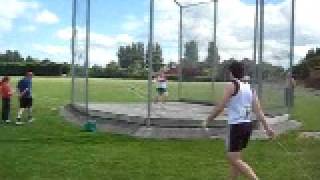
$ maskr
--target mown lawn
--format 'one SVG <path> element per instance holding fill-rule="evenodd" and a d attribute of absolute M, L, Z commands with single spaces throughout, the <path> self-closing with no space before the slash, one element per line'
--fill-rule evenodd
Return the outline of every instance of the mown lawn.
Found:
<path fill-rule="evenodd" d="M 83 180 L 94 179 L 113 179 L 117 180 L 138 179 L 148 180 L 153 179 L 165 180 L 174 179 L 205 179 L 227 179 L 227 164 L 224 157 L 224 146 L 222 141 L 218 140 L 146 140 L 103 133 L 89 133 L 81 132 L 81 128 L 66 122 L 60 116 L 58 111 L 60 106 L 68 103 L 70 98 L 70 80 L 55 78 L 35 78 L 34 83 L 34 94 L 35 100 L 34 115 L 37 120 L 32 124 L 19 127 L 1 124 L 0 129 L 0 179 L 33 179 L 79 179 Z M 303 176 L 305 172 L 313 179 L 320 177 L 320 140 L 298 139 L 299 132 L 293 132 L 280 138 L 276 141 L 261 141 L 251 142 L 250 146 L 245 153 L 245 158 L 257 171 L 262 180 L 296 180 L 309 179 Z M 127 87 L 133 86 L 142 90 L 146 87 L 142 81 L 128 81 L 95 79 L 90 81 L 90 89 L 95 91 L 89 95 L 91 100 L 100 102 L 109 101 L 141 101 L 141 97 L 139 97 Z M 320 131 L 319 112 L 320 98 L 300 90 L 297 95 L 296 104 L 293 113 L 293 117 L 303 122 L 303 130 Z M 291 152 L 287 154 L 278 144 L 278 140 Z M 170 95 L 173 100 L 176 96 L 174 90 Z M 193 87 L 197 95 L 199 87 Z M 17 106 L 15 102 L 13 116 Z M 177 87 L 173 83 L 172 88 Z"/>

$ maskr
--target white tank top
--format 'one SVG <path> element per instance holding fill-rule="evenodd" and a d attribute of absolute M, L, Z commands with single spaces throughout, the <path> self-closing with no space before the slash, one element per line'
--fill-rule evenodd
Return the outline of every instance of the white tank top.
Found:
<path fill-rule="evenodd" d="M 166 89 L 167 87 L 167 82 L 166 78 L 162 77 L 158 77 L 157 81 L 158 85 L 158 88 L 162 88 Z"/>
<path fill-rule="evenodd" d="M 228 110 L 228 124 L 239 124 L 245 122 L 251 122 L 252 109 L 253 95 L 250 85 L 251 84 L 243 83 L 239 80 L 235 80 L 239 83 L 239 90 L 237 94 L 231 97 L 230 101 L 227 106 Z"/>

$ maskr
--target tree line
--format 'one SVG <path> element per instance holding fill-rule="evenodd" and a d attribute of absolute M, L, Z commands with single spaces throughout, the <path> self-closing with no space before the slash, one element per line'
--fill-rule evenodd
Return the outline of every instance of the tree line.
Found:
<path fill-rule="evenodd" d="M 293 74 L 295 78 L 303 82 L 307 87 L 320 89 L 320 48 L 316 48 L 314 49 L 310 49 L 306 55 L 298 64 L 293 67 Z"/>
<path fill-rule="evenodd" d="M 56 63 L 52 61 L 49 59 L 39 60 L 30 56 L 28 56 L 24 58 L 19 51 L 15 50 L 6 50 L 6 52 L 4 53 L 0 53 L 0 75 L 3 76 L 7 75 L 10 76 L 20 76 L 24 75 L 25 72 L 30 70 L 34 72 L 36 75 L 41 76 L 60 76 L 63 74 L 69 74 L 70 70 L 70 65 L 67 63 Z"/>
<path fill-rule="evenodd" d="M 227 67 L 232 59 L 221 61 L 219 54 L 218 49 L 214 47 L 214 42 L 208 42 L 207 56 L 204 61 L 200 61 L 198 42 L 192 40 L 185 43 L 183 48 L 184 52 L 181 65 L 175 62 L 170 62 L 164 65 L 164 60 L 162 52 L 162 48 L 159 43 L 155 43 L 152 47 L 152 56 L 153 62 L 152 67 L 155 72 L 159 71 L 161 67 L 166 66 L 170 69 L 175 69 L 172 74 L 172 79 L 178 79 L 177 74 L 177 67 L 181 66 L 184 80 L 197 81 L 210 81 L 213 75 L 217 81 L 223 81 L 228 78 Z M 133 43 L 119 47 L 117 53 L 117 60 L 109 62 L 106 66 L 94 65 L 89 69 L 89 73 L 90 77 L 121 78 L 126 78 L 145 79 L 148 75 L 148 67 L 149 51 L 151 47 L 145 45 L 141 42 L 133 42 Z M 63 74 L 70 74 L 70 64 L 66 63 L 56 63 L 48 59 L 39 60 L 30 56 L 22 57 L 18 50 L 8 50 L 4 53 L 0 53 L 0 75 L 23 75 L 26 70 L 32 70 L 36 75 L 43 76 L 59 76 Z M 316 48 L 309 50 L 305 57 L 297 64 L 293 68 L 293 74 L 296 79 L 304 81 L 311 81 L 313 72 L 320 68 L 320 48 Z M 275 81 L 281 77 L 285 77 L 287 72 L 283 67 L 274 65 L 267 63 L 263 63 L 262 66 L 263 71 L 262 75 L 264 80 Z M 247 75 L 253 77 L 256 69 L 256 64 L 251 60 L 246 58 L 241 60 L 245 63 Z M 214 66 L 214 72 L 212 69 Z"/>

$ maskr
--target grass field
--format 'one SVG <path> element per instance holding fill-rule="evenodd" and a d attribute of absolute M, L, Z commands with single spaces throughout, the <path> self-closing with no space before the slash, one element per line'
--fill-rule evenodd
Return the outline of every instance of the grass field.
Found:
<path fill-rule="evenodd" d="M 113 179 L 117 180 L 138 179 L 147 180 L 154 179 L 165 180 L 188 179 L 201 180 L 212 179 L 216 180 L 227 179 L 227 163 L 224 157 L 224 146 L 222 141 L 218 140 L 146 140 L 103 133 L 87 133 L 81 132 L 79 127 L 66 122 L 59 115 L 58 110 L 60 106 L 69 103 L 70 95 L 70 80 L 57 78 L 35 78 L 33 87 L 35 100 L 34 113 L 36 119 L 34 123 L 19 127 L 1 124 L 0 129 L 0 179 L 36 180 L 49 179 L 79 179 L 83 180 L 92 179 Z M 313 179 L 320 177 L 320 140 L 298 139 L 299 132 L 293 132 L 289 134 L 279 137 L 277 141 L 259 141 L 251 142 L 249 147 L 244 153 L 245 158 L 257 171 L 262 180 L 298 180 L 309 179 L 303 176 L 305 172 Z M 128 86 L 133 86 L 141 89 L 145 88 L 142 81 L 129 81 L 94 79 L 90 82 L 90 89 L 95 92 L 90 94 L 90 100 L 95 101 L 142 101 L 134 93 L 129 91 Z M 320 131 L 319 112 L 320 98 L 312 95 L 302 89 L 297 92 L 296 106 L 293 111 L 293 118 L 300 120 L 303 124 L 302 131 Z M 291 151 L 288 155 L 278 144 L 278 140 Z M 197 93 L 201 94 L 201 86 L 190 85 Z M 15 99 L 13 115 L 15 114 L 17 104 Z M 174 99 L 174 91 L 169 95 Z M 176 88 L 173 83 L 172 88 Z"/>

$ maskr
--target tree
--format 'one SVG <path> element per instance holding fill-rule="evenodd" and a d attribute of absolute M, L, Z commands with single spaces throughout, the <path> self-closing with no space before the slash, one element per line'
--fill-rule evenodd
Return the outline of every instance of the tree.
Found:
<path fill-rule="evenodd" d="M 121 68 L 125 68 L 127 69 L 130 65 L 135 64 L 139 64 L 142 66 L 144 66 L 144 44 L 140 42 L 136 43 L 132 43 L 131 45 L 124 46 L 121 46 L 119 47 L 117 55 L 118 55 L 118 61 Z"/>
<path fill-rule="evenodd" d="M 199 56 L 198 43 L 194 40 L 190 40 L 192 41 L 186 42 L 185 47 L 185 52 L 184 56 L 185 54 L 184 63 L 185 67 L 194 67 L 197 63 L 199 60 Z"/>
<path fill-rule="evenodd" d="M 25 60 L 27 63 L 31 63 L 35 61 L 31 56 L 27 56 Z"/>
<path fill-rule="evenodd" d="M 304 80 L 308 78 L 309 78 L 310 74 L 311 71 L 319 67 L 320 65 L 320 49 L 318 48 L 315 49 L 310 49 L 306 55 L 305 58 L 302 59 L 299 64 L 295 65 L 293 68 L 293 72 L 296 77 L 297 75 L 297 78 Z"/>
<path fill-rule="evenodd" d="M 154 45 L 153 46 L 152 61 L 153 63 L 152 67 L 155 72 L 159 71 L 163 65 L 162 49 L 159 43 L 157 43 Z M 148 44 L 146 55 L 146 63 L 148 66 L 149 54 L 149 50 L 150 48 Z"/>
<path fill-rule="evenodd" d="M 140 42 L 136 43 L 132 43 L 131 50 L 132 65 L 133 64 L 139 64 L 139 66 L 144 67 L 145 63 L 144 65 L 144 44 Z"/>
<path fill-rule="evenodd" d="M 14 50 L 15 51 L 7 50 L 6 49 L 5 57 L 5 61 L 8 62 L 23 62 L 24 60 L 19 52 L 20 51 Z"/>
<path fill-rule="evenodd" d="M 51 64 L 52 62 L 47 58 L 43 60 L 42 59 L 41 64 Z"/>
<path fill-rule="evenodd" d="M 210 65 L 214 64 L 215 65 L 219 64 L 220 58 L 219 54 L 218 53 L 218 49 L 216 46 L 214 49 L 214 42 L 209 42 L 208 45 L 208 55 L 206 59 L 207 64 Z M 217 53 L 216 55 L 217 57 L 216 62 L 214 62 L 215 58 L 215 52 Z"/>
<path fill-rule="evenodd" d="M 107 63 L 106 70 L 106 76 L 109 77 L 120 77 L 121 75 L 120 68 L 118 64 L 116 63 L 118 62 L 112 61 L 108 64 Z"/>

